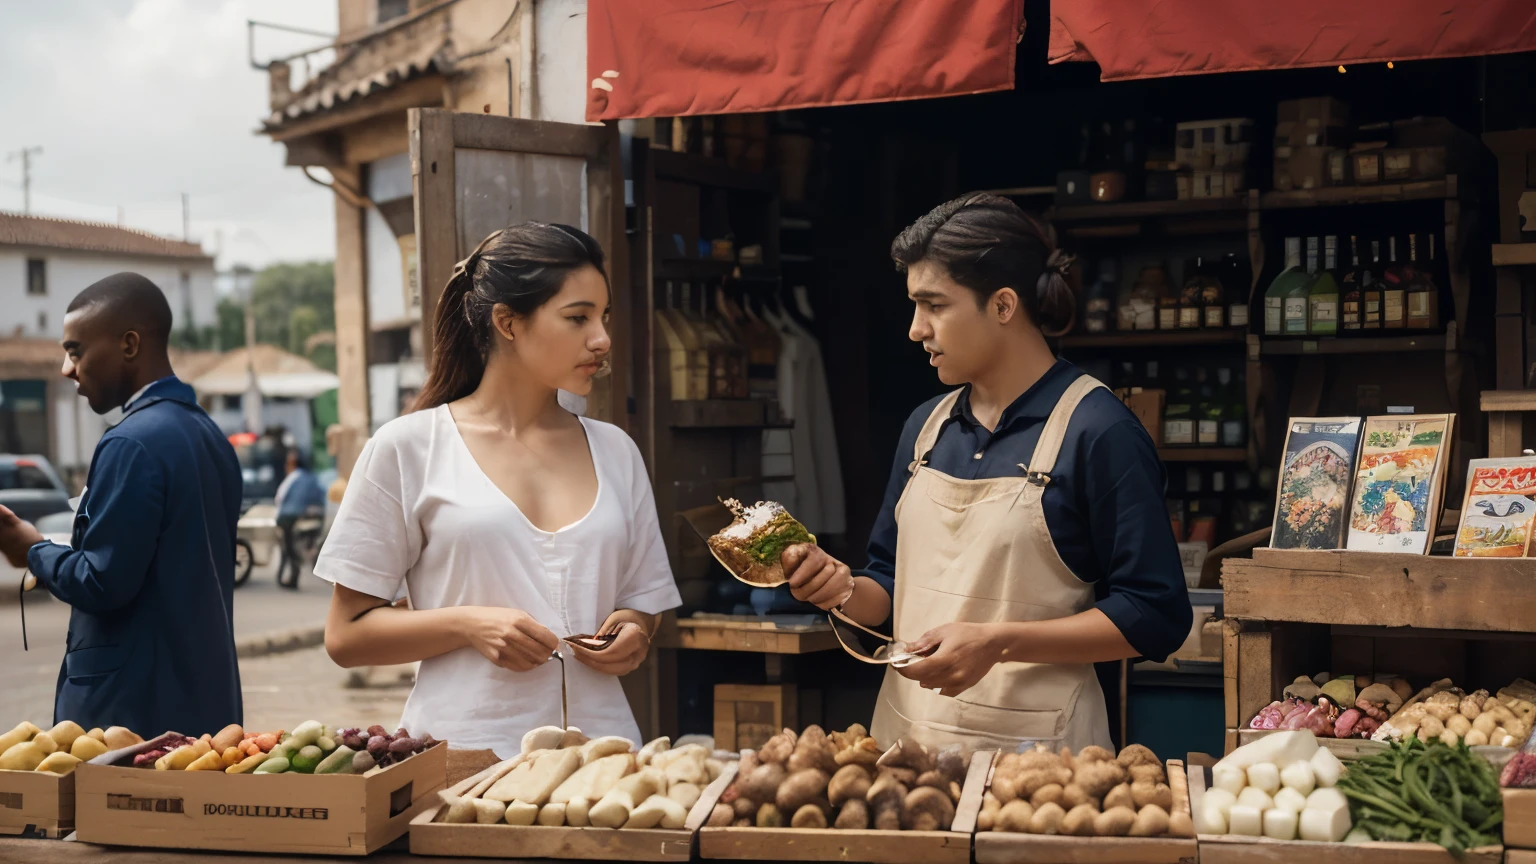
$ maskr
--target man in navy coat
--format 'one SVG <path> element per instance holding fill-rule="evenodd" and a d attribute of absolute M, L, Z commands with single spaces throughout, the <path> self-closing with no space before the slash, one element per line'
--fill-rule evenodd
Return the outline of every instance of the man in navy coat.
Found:
<path fill-rule="evenodd" d="M 70 303 L 63 325 L 64 372 L 98 415 L 122 407 L 123 419 L 103 436 L 95 450 L 69 547 L 46 542 L 34 527 L 0 505 L 0 550 L 15 566 L 27 566 L 44 588 L 73 607 L 64 664 L 58 677 L 54 721 L 74 720 L 85 728 L 125 726 L 147 738 L 169 730 L 196 736 L 242 720 L 242 698 L 232 627 L 236 525 L 242 501 L 242 475 L 232 446 L 197 403 L 192 388 L 174 377 L 166 350 L 173 319 L 167 299 L 153 283 L 138 274 L 118 273 L 89 286 Z"/>

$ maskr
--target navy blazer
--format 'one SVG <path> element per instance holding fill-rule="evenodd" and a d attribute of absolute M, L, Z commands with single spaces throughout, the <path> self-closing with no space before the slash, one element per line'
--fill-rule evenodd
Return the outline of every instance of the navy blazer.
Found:
<path fill-rule="evenodd" d="M 101 439 L 93 455 L 85 492 L 74 520 L 71 546 L 40 542 L 29 551 L 29 568 L 50 593 L 72 606 L 66 656 L 57 683 L 54 721 L 73 720 L 85 728 L 123 726 L 147 738 L 172 730 L 194 736 L 242 721 L 242 699 L 233 632 L 234 545 L 242 498 L 242 472 L 231 444 L 197 403 L 191 386 L 169 377 L 150 386 Z"/>

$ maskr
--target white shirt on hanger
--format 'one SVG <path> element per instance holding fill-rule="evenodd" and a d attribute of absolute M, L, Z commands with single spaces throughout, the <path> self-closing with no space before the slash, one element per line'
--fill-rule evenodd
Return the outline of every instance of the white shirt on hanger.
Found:
<path fill-rule="evenodd" d="M 600 484 L 594 504 L 585 517 L 553 533 L 537 529 L 477 466 L 446 405 L 392 419 L 367 443 L 353 471 L 334 524 L 313 571 L 323 579 L 390 601 L 408 595 L 415 610 L 477 605 L 521 609 L 560 637 L 594 633 L 610 613 L 622 607 L 653 615 L 682 604 L 663 543 L 648 475 L 635 443 L 617 426 L 582 418 Z M 517 754 L 523 734 L 534 727 L 560 724 L 562 664 L 553 660 L 525 674 L 502 669 L 468 647 L 422 661 L 400 724 L 418 736 L 427 733 L 465 749 L 492 749 L 505 758 Z M 581 665 L 562 643 L 570 723 L 592 738 L 613 734 L 638 741 L 639 730 L 618 679 Z"/>
<path fill-rule="evenodd" d="M 846 531 L 846 510 L 839 455 L 824 364 L 819 344 L 813 335 L 791 317 L 765 308 L 762 314 L 783 333 L 779 370 L 780 399 L 786 416 L 795 422 L 792 432 L 796 499 L 795 515 L 812 533 L 839 534 Z"/>

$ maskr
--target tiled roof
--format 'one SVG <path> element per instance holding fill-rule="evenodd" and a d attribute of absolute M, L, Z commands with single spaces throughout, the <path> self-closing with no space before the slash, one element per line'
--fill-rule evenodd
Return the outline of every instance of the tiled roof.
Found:
<path fill-rule="evenodd" d="M 391 60 L 380 57 L 378 51 L 370 51 L 367 46 L 356 46 L 346 55 L 322 71 L 297 92 L 280 109 L 271 111 L 263 123 L 263 131 L 276 132 L 286 125 L 309 115 L 337 108 L 351 101 L 390 89 L 412 79 L 434 72 L 448 73 L 453 70 L 452 49 L 444 36 L 417 47 L 406 56 Z M 362 72 L 359 68 L 378 63 L 371 71 Z"/>
<path fill-rule="evenodd" d="M 63 362 L 63 351 L 57 338 L 23 337 L 0 337 L 0 368 L 18 371 L 25 370 L 31 374 L 57 373 Z M 224 355 L 214 351 L 186 351 L 172 348 L 169 353 L 173 371 L 182 379 L 189 382 L 205 373 L 222 359 Z"/>
<path fill-rule="evenodd" d="M 6 212 L 0 212 L 0 246 L 27 246 L 185 259 L 210 259 L 199 244 L 180 241 L 142 231 L 101 223 L 78 221 Z"/>

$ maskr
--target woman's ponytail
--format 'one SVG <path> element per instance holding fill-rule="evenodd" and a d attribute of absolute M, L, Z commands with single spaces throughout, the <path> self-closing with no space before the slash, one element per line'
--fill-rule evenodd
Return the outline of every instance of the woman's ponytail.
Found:
<path fill-rule="evenodd" d="M 466 313 L 468 295 L 474 292 L 474 280 L 467 261 L 458 265 L 438 301 L 433 326 L 433 343 L 431 373 L 412 406 L 412 411 L 435 407 L 468 396 L 478 385 L 485 371 L 485 358 L 471 320 Z"/>

